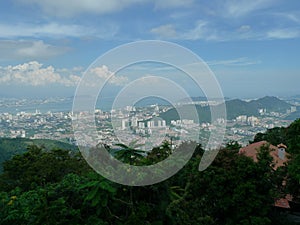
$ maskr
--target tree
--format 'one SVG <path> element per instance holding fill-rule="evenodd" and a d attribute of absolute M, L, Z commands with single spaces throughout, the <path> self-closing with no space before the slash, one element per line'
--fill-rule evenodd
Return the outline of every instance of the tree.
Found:
<path fill-rule="evenodd" d="M 168 141 L 164 141 L 161 146 L 155 147 L 149 152 L 148 152 L 147 156 L 147 160 L 152 164 L 162 161 L 167 158 L 172 154 L 172 151 L 170 143 Z"/>
<path fill-rule="evenodd" d="M 227 142 L 226 145 L 226 149 L 230 150 L 234 150 L 238 151 L 242 146 L 236 141 L 230 140 L 232 141 Z"/>
<path fill-rule="evenodd" d="M 85 171 L 89 171 L 90 169 L 79 153 L 71 152 L 66 150 L 56 149 L 49 151 L 47 151 L 35 145 L 30 145 L 32 146 L 28 146 L 28 151 L 21 155 L 15 155 L 11 160 L 4 162 L 3 167 L 4 172 L 0 176 L 0 190 L 11 190 L 19 186 L 23 190 L 29 190 L 37 186 L 44 186 L 49 183 L 54 183 L 62 180 L 64 176 L 70 173 L 74 173 L 79 174 Z"/>
<path fill-rule="evenodd" d="M 264 133 L 259 133 L 255 135 L 253 142 L 266 141 L 274 145 L 277 145 L 281 143 L 285 143 L 286 141 L 286 128 L 282 127 L 274 127 L 276 128 L 269 129 Z"/>
<path fill-rule="evenodd" d="M 271 224 L 271 220 L 268 218 L 273 202 L 272 190 L 273 186 L 269 181 L 269 175 L 273 169 L 269 166 L 263 170 L 264 164 L 255 163 L 252 159 L 242 155 L 238 155 L 237 151 L 222 149 L 213 163 L 209 168 L 202 172 L 197 171 L 199 161 L 192 161 L 194 170 L 189 172 L 189 177 L 179 197 L 169 204 L 167 211 L 174 224 L 251 224 L 255 221 L 264 221 L 264 224 Z M 178 178 L 181 173 L 187 173 L 183 169 L 174 179 Z M 264 160 L 265 155 L 260 158 Z"/>
<path fill-rule="evenodd" d="M 115 145 L 122 148 L 115 153 L 116 158 L 120 160 L 125 163 L 131 164 L 131 165 L 135 163 L 140 159 L 144 157 L 142 156 L 146 153 L 145 152 L 144 150 L 136 149 L 142 145 L 140 145 L 136 144 L 137 141 L 132 141 L 128 146 L 124 144 L 120 143 L 116 144 Z"/>

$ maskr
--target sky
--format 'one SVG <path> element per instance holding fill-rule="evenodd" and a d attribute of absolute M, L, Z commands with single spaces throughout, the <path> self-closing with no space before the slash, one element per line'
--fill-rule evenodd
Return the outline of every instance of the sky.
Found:
<path fill-rule="evenodd" d="M 73 96 L 78 85 L 84 73 L 95 60 L 108 51 L 121 45 L 136 41 L 149 40 L 158 40 L 172 42 L 190 50 L 199 56 L 207 64 L 219 83 L 224 96 L 231 98 L 254 98 L 268 95 L 286 97 L 300 94 L 299 88 L 300 78 L 300 1 L 296 0 L 184 0 L 151 0 L 63 0 L 9 0 L 0 2 L 0 97 L 42 97 Z M 124 72 L 114 78 L 109 83 L 110 90 L 118 90 L 129 82 Z M 126 70 L 127 74 L 132 73 L 141 77 L 155 73 L 156 67 L 154 63 L 151 68 L 146 66 L 143 71 L 133 68 Z M 100 77 L 104 79 L 108 78 L 112 73 L 107 65 L 99 65 L 94 71 Z M 200 93 L 188 87 L 190 95 L 196 95 Z M 184 83 L 178 75 L 177 83 Z"/>

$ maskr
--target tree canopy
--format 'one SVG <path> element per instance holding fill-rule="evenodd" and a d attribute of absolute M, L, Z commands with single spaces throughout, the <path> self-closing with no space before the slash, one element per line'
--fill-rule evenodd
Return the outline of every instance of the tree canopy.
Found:
<path fill-rule="evenodd" d="M 229 142 L 219 153 L 210 167 L 202 172 L 198 172 L 198 166 L 204 151 L 199 144 L 190 161 L 176 175 L 158 184 L 140 187 L 130 187 L 114 183 L 100 176 L 89 167 L 81 155 L 77 152 L 60 149 L 48 150 L 34 145 L 28 146 L 27 152 L 15 156 L 3 164 L 3 172 L 0 176 L 0 224 L 28 224 L 32 225 L 78 224 L 152 224 L 156 225 L 195 224 L 240 225 L 261 224 L 294 224 L 285 220 L 285 216 L 279 213 L 274 206 L 274 201 L 288 193 L 299 199 L 300 169 L 300 120 L 297 120 L 287 128 L 273 129 L 256 136 L 255 140 L 266 140 L 272 144 L 283 143 L 287 145 L 291 156 L 290 163 L 285 167 L 274 172 L 271 165 L 272 160 L 267 147 L 262 147 L 258 154 L 258 162 L 254 162 L 251 158 L 238 154 L 239 144 L 235 142 Z M 133 146 L 119 145 L 121 152 L 116 156 L 119 160 L 136 165 L 151 165 L 167 158 L 173 151 L 168 142 L 164 142 L 162 146 L 155 147 L 147 155 L 141 152 Z M 187 148 L 190 143 L 185 142 L 179 148 Z M 285 178 L 287 186 L 281 184 Z"/>

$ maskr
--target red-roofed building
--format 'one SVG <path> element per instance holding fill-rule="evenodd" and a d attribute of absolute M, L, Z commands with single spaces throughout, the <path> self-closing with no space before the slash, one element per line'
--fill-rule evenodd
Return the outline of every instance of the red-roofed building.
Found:
<path fill-rule="evenodd" d="M 250 157 L 256 162 L 258 161 L 257 157 L 258 151 L 262 146 L 269 146 L 270 154 L 272 156 L 274 165 L 273 168 L 275 170 L 279 167 L 284 166 L 285 164 L 288 160 L 288 153 L 286 153 L 286 149 L 287 147 L 283 144 L 279 144 L 277 147 L 268 143 L 267 141 L 261 141 L 249 145 L 240 149 L 239 152 L 239 154 L 243 154 L 246 156 Z"/>
<path fill-rule="evenodd" d="M 275 171 L 279 167 L 284 166 L 288 162 L 288 158 L 289 154 L 286 152 L 287 146 L 283 145 L 285 144 L 280 144 L 277 146 L 272 145 L 266 141 L 261 141 L 249 145 L 240 149 L 238 154 L 242 154 L 251 158 L 256 162 L 258 161 L 257 156 L 259 149 L 264 146 L 269 146 L 270 154 L 270 155 L 273 159 L 273 168 Z M 286 197 L 284 198 L 277 199 L 274 204 L 275 207 L 278 207 L 286 209 L 290 209 L 289 201 L 293 200 L 291 195 L 286 195 Z M 282 182 L 285 183 L 285 181 Z"/>
<path fill-rule="evenodd" d="M 279 198 L 281 199 L 276 200 L 274 206 L 277 207 L 288 209 L 290 209 L 290 207 L 288 199 L 284 198 Z"/>

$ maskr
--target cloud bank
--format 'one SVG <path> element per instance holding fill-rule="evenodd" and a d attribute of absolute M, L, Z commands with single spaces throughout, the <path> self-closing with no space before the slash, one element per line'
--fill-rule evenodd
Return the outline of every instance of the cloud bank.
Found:
<path fill-rule="evenodd" d="M 49 66 L 45 67 L 40 63 L 36 61 L 30 61 L 32 62 L 17 65 L 15 66 L 0 67 L 0 84 L 18 84 L 36 86 L 43 86 L 51 84 L 60 84 L 66 86 L 75 86 L 80 79 L 80 77 L 72 74 L 65 78 L 55 71 L 55 69 L 53 66 Z"/>
<path fill-rule="evenodd" d="M 32 61 L 30 62 L 13 66 L 0 67 L 0 85 L 15 85 L 38 86 L 45 86 L 53 84 L 60 85 L 67 87 L 72 87 L 76 86 L 80 81 L 83 74 L 83 68 L 76 67 L 72 69 L 56 69 L 52 66 L 46 66 L 36 61 Z M 106 81 L 110 76 L 112 76 L 108 81 L 108 83 L 116 86 L 120 86 L 128 81 L 127 77 L 121 76 L 113 76 L 114 74 L 105 66 L 100 66 L 89 70 L 90 76 L 96 76 L 98 80 Z M 92 83 L 89 85 L 93 86 L 96 84 Z"/>

